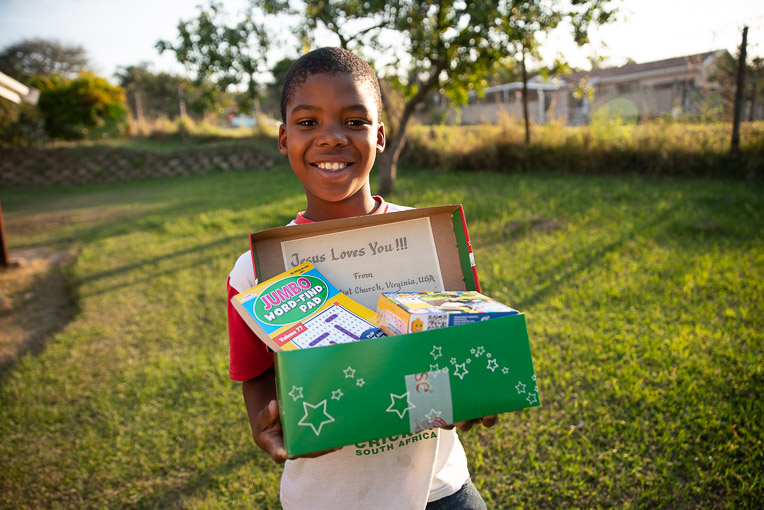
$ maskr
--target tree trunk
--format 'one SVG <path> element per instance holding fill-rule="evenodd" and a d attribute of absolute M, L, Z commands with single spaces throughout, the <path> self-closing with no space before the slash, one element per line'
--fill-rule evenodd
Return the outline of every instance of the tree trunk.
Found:
<path fill-rule="evenodd" d="M 179 86 L 178 89 L 179 112 L 181 118 L 185 118 L 187 114 L 186 109 L 186 105 L 185 101 L 183 88 Z"/>
<path fill-rule="evenodd" d="M 379 156 L 380 166 L 380 183 L 378 193 L 383 196 L 393 193 L 397 174 L 397 163 L 406 142 L 406 133 L 407 125 L 417 106 L 435 86 L 439 81 L 440 72 L 445 68 L 445 62 L 441 61 L 435 67 L 428 79 L 422 85 L 415 96 L 406 103 L 397 124 L 391 143 L 386 144 L 385 151 Z"/>
<path fill-rule="evenodd" d="M 383 196 L 389 195 L 394 192 L 395 182 L 397 175 L 397 163 L 406 143 L 405 132 L 402 137 L 396 136 L 392 142 L 378 158 L 380 173 L 380 180 L 378 193 Z"/>
<path fill-rule="evenodd" d="M 735 95 L 734 106 L 733 128 L 731 144 L 731 152 L 737 153 L 739 150 L 740 135 L 739 134 L 743 99 L 743 91 L 744 85 L 747 37 L 748 28 L 746 25 L 743 29 L 742 40 L 740 51 L 738 67 L 737 83 Z"/>
<path fill-rule="evenodd" d="M 394 192 L 395 182 L 397 174 L 397 163 L 406 143 L 406 133 L 407 125 L 414 112 L 416 106 L 420 101 L 424 94 L 419 94 L 407 102 L 397 124 L 397 128 L 392 137 L 390 143 L 386 144 L 385 151 L 379 156 L 380 164 L 380 186 L 378 192 L 382 196 L 388 195 Z"/>
<path fill-rule="evenodd" d="M 144 117 L 142 97 L 140 90 L 135 90 L 136 117 L 137 124 L 139 133 L 143 135 L 144 123 Z"/>
<path fill-rule="evenodd" d="M 264 125 L 264 118 L 259 97 L 254 95 L 253 100 L 253 110 L 254 120 L 253 129 L 257 132 L 263 133 Z"/>
<path fill-rule="evenodd" d="M 529 147 L 530 141 L 530 131 L 528 107 L 528 80 L 526 64 L 525 50 L 523 47 L 522 58 L 522 71 L 523 91 L 522 95 L 523 99 L 523 111 L 525 131 L 525 145 Z"/>

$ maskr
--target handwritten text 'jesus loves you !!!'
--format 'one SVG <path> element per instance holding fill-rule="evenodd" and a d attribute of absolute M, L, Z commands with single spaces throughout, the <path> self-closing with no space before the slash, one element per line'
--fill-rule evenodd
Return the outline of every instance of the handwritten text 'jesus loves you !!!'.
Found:
<path fill-rule="evenodd" d="M 400 237 L 395 239 L 395 243 L 382 243 L 375 241 L 367 243 L 368 250 L 366 246 L 354 249 L 339 249 L 331 248 L 328 254 L 325 253 L 302 256 L 298 253 L 292 253 L 290 263 L 293 268 L 306 262 L 310 262 L 314 264 L 319 264 L 328 260 L 335 261 L 354 259 L 369 255 L 373 256 L 391 252 L 399 251 L 408 249 L 408 242 L 406 237 Z"/>

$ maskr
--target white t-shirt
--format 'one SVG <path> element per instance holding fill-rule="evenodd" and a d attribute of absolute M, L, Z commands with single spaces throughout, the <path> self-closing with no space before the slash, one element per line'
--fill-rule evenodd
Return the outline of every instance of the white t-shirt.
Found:
<path fill-rule="evenodd" d="M 449 496 L 459 490 L 469 477 L 466 456 L 455 430 L 435 429 L 407 434 L 346 446 L 339 450 L 317 458 L 287 460 L 282 475 L 280 496 L 284 510 L 328 510 L 423 509 L 427 503 Z M 229 276 L 229 284 L 239 292 L 257 285 L 249 251 L 239 257 Z M 402 211 L 410 208 L 387 203 L 375 197 L 385 207 L 384 212 Z"/>

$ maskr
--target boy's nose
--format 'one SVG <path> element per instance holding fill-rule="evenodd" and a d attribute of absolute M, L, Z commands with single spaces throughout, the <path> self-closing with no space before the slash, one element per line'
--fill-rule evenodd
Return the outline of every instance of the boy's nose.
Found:
<path fill-rule="evenodd" d="M 324 125 L 317 139 L 318 144 L 322 146 L 341 146 L 346 145 L 348 140 L 341 126 L 334 124 Z"/>

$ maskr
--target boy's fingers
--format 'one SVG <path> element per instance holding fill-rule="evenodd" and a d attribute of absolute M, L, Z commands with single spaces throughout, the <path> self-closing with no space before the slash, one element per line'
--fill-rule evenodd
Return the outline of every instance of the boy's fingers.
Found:
<path fill-rule="evenodd" d="M 492 427 L 497 423 L 498 419 L 498 415 L 491 415 L 484 417 L 466 421 L 458 422 L 448 426 L 440 427 L 446 429 L 451 429 L 456 427 L 465 432 L 470 430 L 475 424 L 479 423 L 486 427 Z"/>
<path fill-rule="evenodd" d="M 490 415 L 492 416 L 488 416 L 481 418 L 481 422 L 483 426 L 487 427 L 491 427 L 495 425 L 497 423 L 498 419 L 498 415 Z"/>
<path fill-rule="evenodd" d="M 468 421 L 460 422 L 453 424 L 461 430 L 465 432 L 470 430 L 473 426 L 474 420 L 470 420 Z"/>
<path fill-rule="evenodd" d="M 275 462 L 282 463 L 287 459 L 287 454 L 283 442 L 283 437 L 279 419 L 279 411 L 277 401 L 273 400 L 258 413 L 256 420 L 256 431 L 254 437 L 256 444 L 270 455 Z"/>
<path fill-rule="evenodd" d="M 256 420 L 256 424 L 259 430 L 265 430 L 274 424 L 277 420 L 279 415 L 278 412 L 278 405 L 275 400 L 271 400 L 266 407 L 263 408 L 258 414 Z"/>
<path fill-rule="evenodd" d="M 287 454 L 285 449 L 281 446 L 282 447 L 277 447 L 275 451 L 271 452 L 271 456 L 274 461 L 279 464 L 284 463 L 287 459 Z"/>

